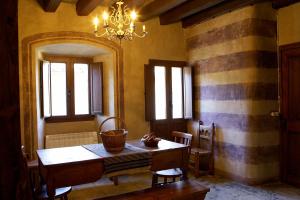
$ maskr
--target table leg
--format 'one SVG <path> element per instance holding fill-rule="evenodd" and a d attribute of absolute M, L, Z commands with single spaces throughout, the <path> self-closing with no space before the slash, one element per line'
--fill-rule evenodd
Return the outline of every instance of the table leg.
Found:
<path fill-rule="evenodd" d="M 48 178 L 50 179 L 46 182 L 47 188 L 47 194 L 50 200 L 51 199 L 52 200 L 53 199 L 54 200 L 56 188 L 55 189 L 52 181 L 52 179 Z"/>
<path fill-rule="evenodd" d="M 187 148 L 183 150 L 182 151 L 182 165 L 181 169 L 183 174 L 182 176 L 182 180 L 187 180 L 188 178 L 187 174 L 188 170 L 189 160 L 189 149 Z"/>

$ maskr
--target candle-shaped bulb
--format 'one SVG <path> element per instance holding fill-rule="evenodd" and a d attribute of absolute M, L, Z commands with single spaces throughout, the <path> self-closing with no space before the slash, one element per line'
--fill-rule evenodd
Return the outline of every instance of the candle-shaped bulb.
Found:
<path fill-rule="evenodd" d="M 107 21 L 109 17 L 109 15 L 105 10 L 102 15 L 103 21 L 104 19 L 104 24 L 107 25 Z"/>
<path fill-rule="evenodd" d="M 143 32 L 146 32 L 146 28 L 144 24 L 143 27 Z"/>
<path fill-rule="evenodd" d="M 132 21 L 130 24 L 130 31 L 133 32 L 134 30 L 134 25 Z"/>
<path fill-rule="evenodd" d="M 93 22 L 94 26 L 96 32 L 98 28 L 99 21 L 98 17 L 95 17 L 93 20 Z"/>
<path fill-rule="evenodd" d="M 131 19 L 133 22 L 137 19 L 137 15 L 136 11 L 133 10 L 130 14 Z"/>

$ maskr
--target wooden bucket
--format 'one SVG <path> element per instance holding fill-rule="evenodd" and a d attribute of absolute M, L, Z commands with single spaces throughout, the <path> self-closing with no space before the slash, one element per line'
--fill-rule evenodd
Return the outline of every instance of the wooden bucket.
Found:
<path fill-rule="evenodd" d="M 126 140 L 126 137 L 128 133 L 129 132 L 124 129 L 119 129 L 106 131 L 102 131 L 102 127 L 104 124 L 106 122 L 111 119 L 116 119 L 121 120 L 120 118 L 114 117 L 110 117 L 106 119 L 100 124 L 99 129 L 100 133 L 99 134 L 101 138 L 105 149 L 109 152 L 116 153 L 120 152 L 124 149 Z M 122 121 L 124 125 L 125 127 L 125 123 Z"/>

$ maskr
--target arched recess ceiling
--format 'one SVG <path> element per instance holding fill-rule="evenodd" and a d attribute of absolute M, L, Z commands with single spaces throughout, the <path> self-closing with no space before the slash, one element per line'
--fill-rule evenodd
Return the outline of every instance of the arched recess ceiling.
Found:
<path fill-rule="evenodd" d="M 60 55 L 64 56 L 65 55 L 69 56 L 88 57 L 93 57 L 101 55 L 109 54 L 110 52 L 102 48 L 99 48 L 99 47 L 86 44 L 81 44 L 68 42 L 66 43 L 58 43 L 45 45 L 38 48 L 38 50 L 42 53 L 48 54 L 51 55 Z"/>
<path fill-rule="evenodd" d="M 36 88 L 34 83 L 35 81 L 35 65 L 34 67 L 32 58 L 35 52 L 34 51 L 38 46 L 42 46 L 60 43 L 72 43 L 87 44 L 96 47 L 100 47 L 106 51 L 114 54 L 115 64 L 116 64 L 115 73 L 116 80 L 115 81 L 116 88 L 115 89 L 115 115 L 125 120 L 124 105 L 124 97 L 123 74 L 123 49 L 117 44 L 104 38 L 97 38 L 92 34 L 80 32 L 73 32 L 64 31 L 60 32 L 52 32 L 36 34 L 25 38 L 22 40 L 21 67 L 22 74 L 20 74 L 21 97 L 21 124 L 24 137 L 25 147 L 29 153 L 34 154 L 34 139 L 36 127 L 35 122 L 36 118 L 35 114 L 36 108 Z"/>

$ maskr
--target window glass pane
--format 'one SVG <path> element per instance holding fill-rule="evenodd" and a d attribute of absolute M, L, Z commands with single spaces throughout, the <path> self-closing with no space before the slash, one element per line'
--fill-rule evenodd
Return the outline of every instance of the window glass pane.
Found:
<path fill-rule="evenodd" d="M 66 99 L 67 95 L 66 82 L 66 64 L 64 63 L 51 63 L 51 104 L 52 116 L 63 116 L 67 115 Z"/>
<path fill-rule="evenodd" d="M 44 117 L 49 117 L 51 115 L 50 108 L 50 72 L 49 74 L 50 67 L 50 63 L 45 61 L 44 63 L 43 61 L 42 71 L 43 89 L 43 104 L 44 108 L 43 113 L 44 111 Z"/>
<path fill-rule="evenodd" d="M 155 116 L 157 120 L 162 119 L 166 119 L 167 114 L 166 113 L 166 71 L 165 67 L 161 66 L 155 66 L 155 115 L 157 116 Z"/>
<path fill-rule="evenodd" d="M 78 63 L 74 64 L 74 81 L 75 101 L 75 115 L 78 115 L 89 114 L 89 82 L 88 75 L 89 73 L 88 68 L 88 64 L 76 64 Z"/>
<path fill-rule="evenodd" d="M 172 114 L 173 118 L 183 118 L 183 107 L 182 100 L 183 98 L 182 93 L 183 95 L 182 88 L 182 68 L 176 67 L 172 67 Z"/>

